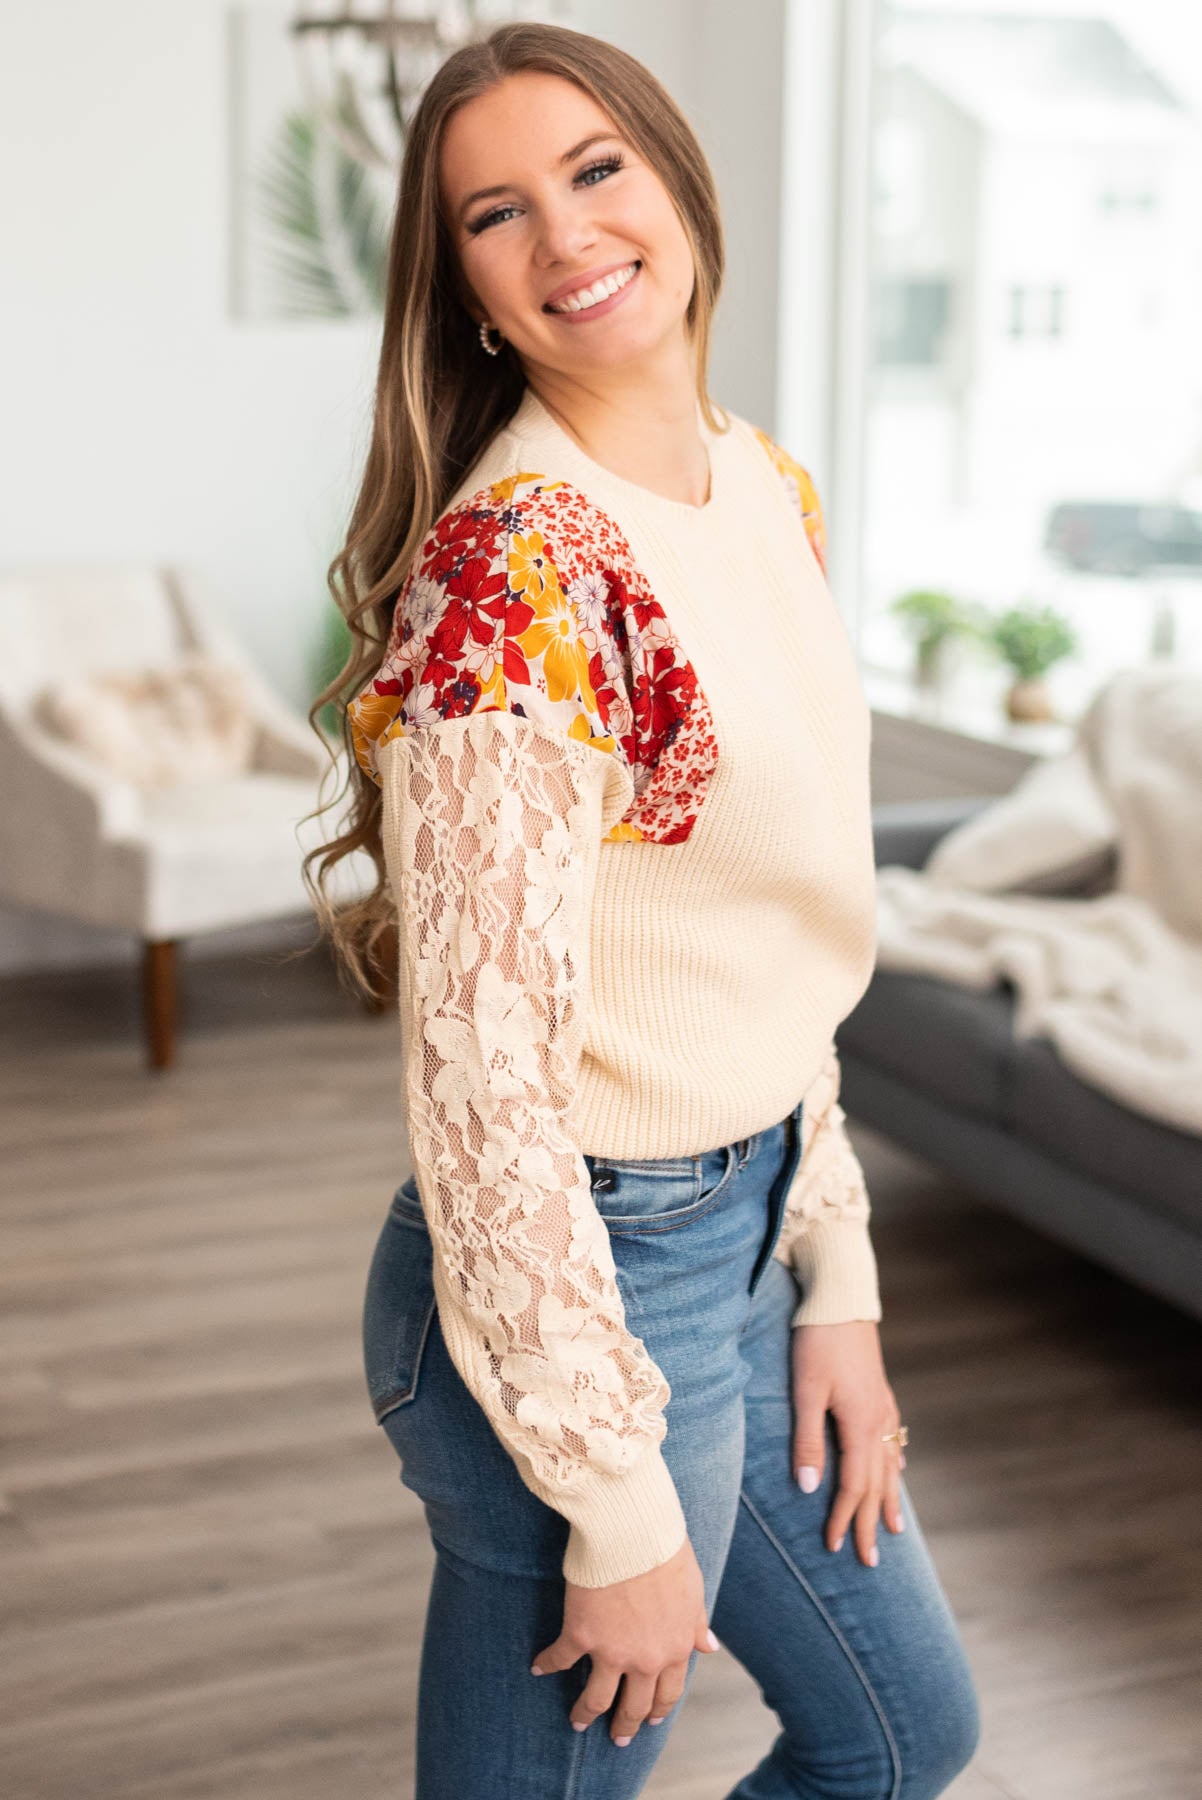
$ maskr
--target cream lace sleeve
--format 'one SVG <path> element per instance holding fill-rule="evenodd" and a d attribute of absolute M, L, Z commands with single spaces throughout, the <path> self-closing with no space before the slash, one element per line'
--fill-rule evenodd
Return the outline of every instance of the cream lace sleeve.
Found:
<path fill-rule="evenodd" d="M 862 1167 L 847 1135 L 845 1114 L 838 1100 L 841 1070 L 833 1042 L 818 1074 L 805 1094 L 802 1115 L 802 1156 L 786 1202 L 785 1217 L 775 1255 L 792 1267 L 804 1293 L 792 1319 L 792 1325 L 882 1319 L 876 1262 L 869 1231 L 870 1203 Z"/>
<path fill-rule="evenodd" d="M 674 1555 L 687 1534 L 683 1512 L 662 1452 L 669 1386 L 641 1340 L 627 1330 L 608 1233 L 593 1203 L 589 1173 L 572 1130 L 572 1105 L 587 1006 L 590 899 L 600 839 L 631 796 L 630 776 L 621 759 L 511 711 L 496 708 L 426 724 L 381 745 L 384 851 L 400 922 L 402 1043 L 407 1120 L 417 1183 L 432 1238 L 439 1317 L 449 1354 L 530 1488 L 570 1521 L 563 1575 L 579 1585 L 602 1586 L 645 1571 Z"/>

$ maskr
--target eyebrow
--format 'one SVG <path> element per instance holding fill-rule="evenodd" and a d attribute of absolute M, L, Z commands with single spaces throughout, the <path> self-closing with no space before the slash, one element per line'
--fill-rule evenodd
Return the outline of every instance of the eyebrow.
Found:
<path fill-rule="evenodd" d="M 579 142 L 559 157 L 557 166 L 562 167 L 572 161 L 595 143 L 616 138 L 619 134 L 613 131 L 601 131 L 592 134 Z M 460 220 L 471 206 L 478 201 L 508 192 L 513 184 L 503 184 L 493 187 L 476 190 L 465 198 L 459 209 Z"/>

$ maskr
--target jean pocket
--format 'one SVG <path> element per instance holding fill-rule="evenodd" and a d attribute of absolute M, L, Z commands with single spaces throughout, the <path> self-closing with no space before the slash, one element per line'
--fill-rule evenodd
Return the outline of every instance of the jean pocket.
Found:
<path fill-rule="evenodd" d="M 364 1367 L 369 1397 L 377 1423 L 399 1407 L 411 1404 L 417 1395 L 422 1360 L 437 1309 L 433 1278 L 433 1248 L 419 1211 L 415 1218 L 394 1200 L 373 1252 L 364 1297 L 362 1323 Z"/>
<path fill-rule="evenodd" d="M 617 1159 L 585 1153 L 594 1204 L 612 1236 L 645 1234 L 678 1229 L 707 1214 L 718 1203 L 731 1184 L 738 1169 L 737 1145 L 729 1144 L 695 1155 L 657 1159 Z"/>

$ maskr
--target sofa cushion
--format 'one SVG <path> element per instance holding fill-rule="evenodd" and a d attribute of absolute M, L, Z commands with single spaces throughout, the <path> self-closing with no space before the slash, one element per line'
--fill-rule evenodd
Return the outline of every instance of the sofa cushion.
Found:
<path fill-rule="evenodd" d="M 115 670 L 67 670 L 35 695 L 31 709 L 34 722 L 116 776 L 146 788 L 207 781 L 250 769 L 257 731 L 246 680 L 239 668 L 215 661 L 201 652 L 188 652 L 169 665 Z"/>
<path fill-rule="evenodd" d="M 929 975 L 877 968 L 861 1001 L 837 1028 L 836 1043 L 958 1109 L 1007 1123 L 1010 1116 L 1011 1065 L 1015 1047 L 1012 1032 L 1013 995 L 1008 983 L 982 993 Z"/>
<path fill-rule="evenodd" d="M 1094 1176 L 1098 1181 L 1196 1229 L 1202 1224 L 1202 1136 L 1180 1131 L 1129 1109 L 1069 1071 L 1048 1040 L 1033 1038 L 1016 1043 L 1011 1080 L 1014 1129 L 1060 1161 Z"/>
<path fill-rule="evenodd" d="M 934 846 L 924 871 L 936 885 L 984 892 L 1045 894 L 1074 893 L 1084 898 L 1111 889 L 1118 863 L 1115 821 L 1094 778 L 1085 751 L 1077 744 L 1061 755 L 1036 761 L 1008 794 L 949 830 Z"/>

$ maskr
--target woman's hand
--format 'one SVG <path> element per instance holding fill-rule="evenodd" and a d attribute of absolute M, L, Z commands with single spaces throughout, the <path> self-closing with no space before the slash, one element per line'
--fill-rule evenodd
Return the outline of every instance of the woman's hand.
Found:
<path fill-rule="evenodd" d="M 885 1374 L 876 1321 L 857 1321 L 797 1326 L 792 1333 L 792 1368 L 794 1407 L 793 1473 L 806 1491 L 816 1490 L 823 1475 L 826 1410 L 834 1413 L 840 1449 L 839 1464 L 840 1484 L 824 1531 L 828 1549 L 839 1550 L 847 1526 L 855 1518 L 855 1545 L 863 1563 L 877 1565 L 876 1523 L 883 1506 L 886 1525 L 897 1534 L 905 1528 L 899 1500 L 899 1471 L 906 1461 L 897 1440 L 883 1441 L 900 1423 L 899 1408 Z"/>
<path fill-rule="evenodd" d="M 622 1683 L 622 1695 L 611 1722 L 610 1735 L 618 1746 L 628 1745 L 644 1720 L 658 1725 L 683 1693 L 689 1657 L 694 1649 L 711 1652 L 720 1647 L 706 1619 L 703 1578 L 688 1538 L 671 1559 L 635 1577 L 595 1589 L 566 1583 L 563 1626 L 559 1637 L 534 1658 L 533 1675 L 569 1669 L 586 1653 L 591 1659 L 591 1673 L 569 1716 L 574 1729 L 582 1730 L 610 1707 Z"/>

